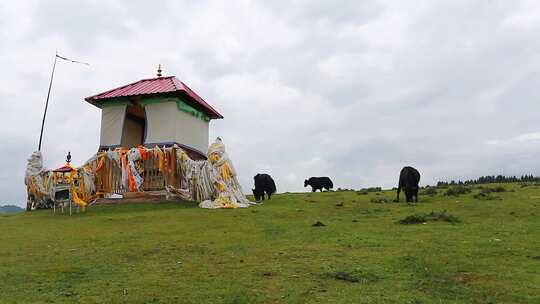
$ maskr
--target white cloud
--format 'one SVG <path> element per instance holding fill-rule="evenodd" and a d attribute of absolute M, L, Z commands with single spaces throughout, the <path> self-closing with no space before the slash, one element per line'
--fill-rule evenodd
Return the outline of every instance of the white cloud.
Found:
<path fill-rule="evenodd" d="M 500 146 L 508 145 L 512 145 L 514 147 L 521 145 L 519 144 L 540 143 L 540 132 L 533 132 L 531 133 L 524 133 L 508 139 L 492 139 L 485 142 L 489 145 Z"/>
<path fill-rule="evenodd" d="M 50 69 L 55 50 L 66 56 L 90 62 L 90 67 L 59 63 L 46 125 L 44 148 L 46 164 L 50 167 L 61 165 L 67 151 L 71 151 L 76 163 L 81 163 L 95 152 L 98 146 L 100 111 L 82 100 L 86 96 L 136 80 L 153 76 L 158 63 L 162 64 L 166 75 L 175 74 L 224 114 L 225 119 L 211 123 L 211 137 L 222 136 L 237 169 L 244 189 L 250 190 L 255 173 L 266 172 L 273 176 L 280 191 L 302 191 L 305 177 L 327 175 L 333 178 L 337 187 L 395 186 L 396 176 L 403 165 L 412 165 L 420 168 L 423 183 L 432 183 L 440 179 L 503 173 L 509 174 L 540 173 L 535 157 L 540 151 L 537 129 L 540 106 L 537 99 L 540 41 L 538 34 L 540 5 L 535 1 L 492 2 L 476 1 L 418 1 L 414 3 L 386 1 L 245 1 L 211 1 L 125 1 L 109 2 L 25 1 L 0 3 L 0 112 L 4 114 L 0 134 L 1 172 L 0 177 L 0 202 L 23 203 L 25 194 L 22 178 L 27 156 L 36 148 Z"/>
<path fill-rule="evenodd" d="M 536 141 L 540 140 L 540 132 L 536 132 L 532 133 L 527 133 L 519 135 L 516 139 L 519 141 Z"/>

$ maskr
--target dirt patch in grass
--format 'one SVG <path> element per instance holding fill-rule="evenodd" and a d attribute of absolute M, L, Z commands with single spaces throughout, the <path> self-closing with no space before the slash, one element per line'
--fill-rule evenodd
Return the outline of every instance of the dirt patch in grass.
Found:
<path fill-rule="evenodd" d="M 429 221 L 442 221 L 452 223 L 457 223 L 462 222 L 458 218 L 448 213 L 445 210 L 441 212 L 436 212 L 432 211 L 431 213 L 421 214 L 410 215 L 398 221 L 398 223 L 406 225 L 411 224 L 418 224 L 425 223 Z"/>
<path fill-rule="evenodd" d="M 319 221 L 316 222 L 311 226 L 316 227 L 322 227 L 326 226 L 325 224 Z"/>
<path fill-rule="evenodd" d="M 378 274 L 370 272 L 357 269 L 350 271 L 332 271 L 324 273 L 325 278 L 332 278 L 337 280 L 344 281 L 352 283 L 357 283 L 366 284 L 376 282 L 382 278 Z"/>
<path fill-rule="evenodd" d="M 332 276 L 336 279 L 338 280 L 342 280 L 350 282 L 357 282 L 360 280 L 348 273 L 342 272 L 337 272 L 330 275 Z"/>
<path fill-rule="evenodd" d="M 495 196 L 489 193 L 488 193 L 481 192 L 474 195 L 473 194 L 473 198 L 480 200 L 502 200 L 502 198 L 498 196 Z"/>
<path fill-rule="evenodd" d="M 484 275 L 481 275 L 477 273 L 469 272 L 460 272 L 454 277 L 454 281 L 458 283 L 467 284 L 469 284 L 477 282 L 488 281 L 492 279 L 492 277 Z"/>
<path fill-rule="evenodd" d="M 388 199 L 383 197 L 375 197 L 370 200 L 370 202 L 375 203 L 389 203 L 392 201 Z"/>

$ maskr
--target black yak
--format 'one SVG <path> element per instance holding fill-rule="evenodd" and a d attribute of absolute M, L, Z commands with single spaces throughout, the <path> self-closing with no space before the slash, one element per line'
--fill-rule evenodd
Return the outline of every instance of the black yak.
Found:
<path fill-rule="evenodd" d="M 418 202 L 418 194 L 420 177 L 420 173 L 415 168 L 408 166 L 402 168 L 400 173 L 397 191 L 397 195 L 396 202 L 399 202 L 399 195 L 402 188 L 405 193 L 407 203 L 412 202 L 414 197 L 415 201 Z"/>
<path fill-rule="evenodd" d="M 320 189 L 321 193 L 323 188 L 328 191 L 333 188 L 333 184 L 329 177 L 309 177 L 311 178 L 305 180 L 304 183 L 304 187 L 307 187 L 309 184 L 312 188 L 312 192 L 317 192 L 315 191 Z"/>
<path fill-rule="evenodd" d="M 276 192 L 276 186 L 274 181 L 270 175 L 266 174 L 257 174 L 254 178 L 255 189 L 252 189 L 252 191 L 256 201 L 263 200 L 265 199 L 265 192 L 267 195 L 269 200 L 271 199 L 271 195 Z"/>

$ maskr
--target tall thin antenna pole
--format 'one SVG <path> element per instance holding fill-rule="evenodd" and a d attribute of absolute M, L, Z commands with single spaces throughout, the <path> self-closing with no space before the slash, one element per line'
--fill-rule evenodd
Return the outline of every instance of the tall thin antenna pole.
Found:
<path fill-rule="evenodd" d="M 47 95 L 45 107 L 42 122 L 40 136 L 39 140 L 38 151 L 42 150 L 41 149 L 42 139 L 44 127 L 45 119 L 46 117 L 49 100 L 51 90 L 52 86 L 55 69 L 56 64 L 58 56 L 56 52 L 55 57 L 53 67 L 51 75 L 50 82 Z"/>

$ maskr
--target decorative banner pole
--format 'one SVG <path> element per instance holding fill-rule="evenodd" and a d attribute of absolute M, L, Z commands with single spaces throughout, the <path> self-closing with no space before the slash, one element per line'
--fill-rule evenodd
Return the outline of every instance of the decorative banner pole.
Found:
<path fill-rule="evenodd" d="M 39 141 L 38 150 L 39 152 L 41 149 L 42 139 L 44 127 L 47 111 L 50 95 L 54 76 L 56 63 L 58 58 L 63 59 L 61 60 L 69 61 L 74 63 L 78 63 L 82 64 L 89 65 L 88 63 L 81 62 L 73 60 L 60 56 L 59 56 L 56 51 L 51 75 L 50 82 L 47 95 L 45 107 L 42 122 Z"/>
<path fill-rule="evenodd" d="M 41 127 L 40 137 L 39 140 L 38 151 L 42 150 L 41 149 L 42 139 L 44 127 L 45 119 L 46 117 L 49 100 L 51 90 L 52 86 L 55 69 L 56 64 L 58 56 L 59 55 L 55 54 L 55 57 L 49 85 L 46 101 L 43 117 Z"/>

